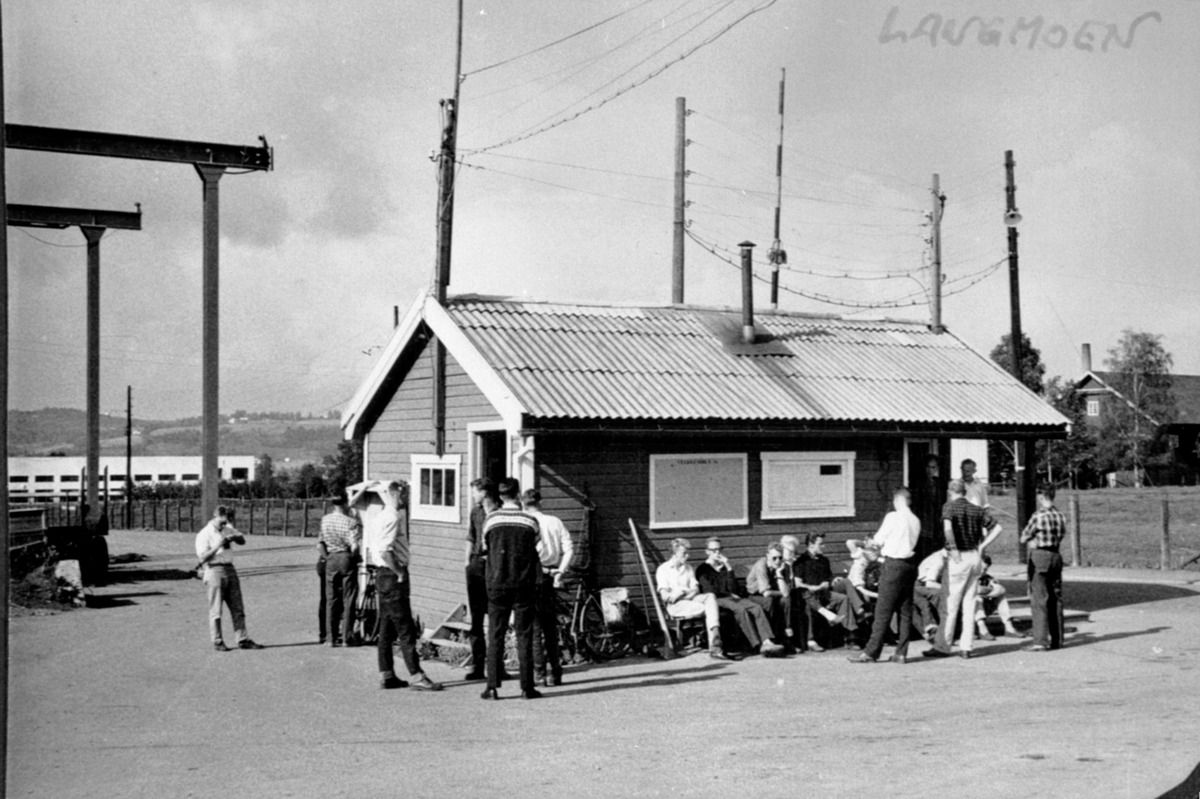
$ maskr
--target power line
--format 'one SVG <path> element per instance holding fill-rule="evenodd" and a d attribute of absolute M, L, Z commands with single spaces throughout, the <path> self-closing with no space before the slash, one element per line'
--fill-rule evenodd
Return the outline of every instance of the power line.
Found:
<path fill-rule="evenodd" d="M 521 54 L 481 68 L 464 73 L 461 77 L 464 81 L 467 76 L 478 74 L 513 62 L 563 43 L 606 24 L 638 9 L 655 0 L 644 0 L 639 4 L 577 31 L 569 35 Z"/>
<path fill-rule="evenodd" d="M 668 204 L 652 202 L 596 192 L 543 180 L 466 162 L 460 161 L 461 166 L 472 169 L 485 171 L 516 178 L 564 190 L 615 200 L 654 207 L 667 208 L 672 207 Z"/>
<path fill-rule="evenodd" d="M 671 67 L 687 58 L 702 48 L 712 43 L 750 16 L 774 5 L 778 0 L 768 0 L 764 4 L 752 9 L 707 39 L 690 48 L 673 60 L 604 99 L 572 115 L 527 133 L 512 137 L 492 145 L 467 151 L 472 154 L 482 153 L 524 140 L 572 121 L 589 112 L 604 106 L 613 100 L 653 79 Z"/>

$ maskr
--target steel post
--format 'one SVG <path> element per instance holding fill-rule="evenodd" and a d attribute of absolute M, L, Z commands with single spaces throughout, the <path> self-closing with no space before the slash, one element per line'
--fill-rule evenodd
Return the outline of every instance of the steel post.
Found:
<path fill-rule="evenodd" d="M 219 198 L 218 183 L 225 171 L 224 167 L 195 164 L 203 184 L 202 350 L 202 507 L 205 519 L 211 518 L 219 502 L 218 458 L 219 454 Z"/>

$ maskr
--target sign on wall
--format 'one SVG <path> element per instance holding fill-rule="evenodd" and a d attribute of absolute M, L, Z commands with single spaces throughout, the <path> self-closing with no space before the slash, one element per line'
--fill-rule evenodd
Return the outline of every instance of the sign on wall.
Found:
<path fill-rule="evenodd" d="M 651 529 L 736 525 L 749 524 L 748 502 L 747 454 L 743 453 L 717 453 L 711 454 L 650 455 L 650 525 Z"/>

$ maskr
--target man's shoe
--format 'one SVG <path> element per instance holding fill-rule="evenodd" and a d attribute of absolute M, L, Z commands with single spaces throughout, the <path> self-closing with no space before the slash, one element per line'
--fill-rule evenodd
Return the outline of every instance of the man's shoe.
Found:
<path fill-rule="evenodd" d="M 923 651 L 922 656 L 932 658 L 946 658 L 951 657 L 951 653 L 946 651 L 934 648 L 936 649 L 928 649 Z"/>
<path fill-rule="evenodd" d="M 1035 644 L 1026 648 L 1026 651 L 1035 652 L 1044 652 L 1049 651 L 1049 647 L 1041 644 Z"/>
<path fill-rule="evenodd" d="M 554 676 L 556 675 L 551 675 L 548 679 L 547 685 L 550 687 L 557 687 L 562 685 L 562 675 Z"/>
<path fill-rule="evenodd" d="M 242 641 L 238 642 L 238 648 L 246 650 L 258 650 L 266 648 L 250 639 L 247 639 Z"/>
<path fill-rule="evenodd" d="M 781 658 L 786 656 L 786 649 L 782 646 L 769 642 L 764 642 L 760 648 L 760 653 L 763 657 L 770 658 Z"/>
<path fill-rule="evenodd" d="M 820 646 L 815 640 L 809 640 L 807 643 L 808 649 L 814 652 L 824 652 L 824 647 Z"/>
<path fill-rule="evenodd" d="M 1015 630 L 1006 630 L 1004 634 L 1005 637 L 1015 638 L 1019 639 L 1030 638 L 1031 634 L 1027 632 L 1022 632 Z"/>
<path fill-rule="evenodd" d="M 852 663 L 863 664 L 872 664 L 877 662 L 876 659 L 872 658 L 863 652 L 862 654 L 852 657 L 848 657 L 848 661 Z"/>
<path fill-rule="evenodd" d="M 391 677 L 381 678 L 380 687 L 382 689 L 396 689 L 409 687 L 409 684 L 405 681 L 397 677 L 393 676 Z"/>
<path fill-rule="evenodd" d="M 499 700 L 497 689 L 493 688 L 486 688 L 481 694 L 481 699 L 488 700 Z"/>
<path fill-rule="evenodd" d="M 534 682 L 535 686 L 540 686 L 545 687 L 549 686 L 549 681 L 547 677 L 543 675 L 544 676 L 535 676 Z"/>
<path fill-rule="evenodd" d="M 219 641 L 218 642 L 214 642 L 213 647 L 215 651 L 220 652 L 227 652 L 232 650 L 224 643 Z"/>
<path fill-rule="evenodd" d="M 483 671 L 477 670 L 473 670 L 465 675 L 463 679 L 467 681 L 474 681 L 486 679 L 486 675 Z"/>
<path fill-rule="evenodd" d="M 527 700 L 543 698 L 543 694 L 534 688 L 530 688 L 532 689 L 522 691 L 522 698 Z"/>
<path fill-rule="evenodd" d="M 982 632 L 977 635 L 979 639 L 987 641 L 992 641 L 996 640 L 995 636 L 989 632 Z"/>
<path fill-rule="evenodd" d="M 863 646 L 856 642 L 852 641 L 847 644 L 847 648 L 857 651 L 863 651 Z"/>
<path fill-rule="evenodd" d="M 905 664 L 907 661 L 907 656 L 898 654 L 894 654 L 889 658 L 890 662 L 901 664 Z"/>
<path fill-rule="evenodd" d="M 343 641 L 335 639 L 330 644 L 332 648 L 339 648 L 343 647 Z"/>
<path fill-rule="evenodd" d="M 961 650 L 959 653 L 959 657 L 962 659 L 972 659 L 972 650 Z"/>
<path fill-rule="evenodd" d="M 724 652 L 718 649 L 710 649 L 709 654 L 710 658 L 720 660 L 725 660 L 730 661 L 734 659 L 731 656 Z"/>
<path fill-rule="evenodd" d="M 321 644 L 325 644 L 328 638 L 324 635 L 320 635 L 318 639 L 318 643 Z"/>
<path fill-rule="evenodd" d="M 410 689 L 422 691 L 439 691 L 443 690 L 442 685 L 431 680 L 424 674 L 420 678 L 415 680 L 410 686 Z"/>

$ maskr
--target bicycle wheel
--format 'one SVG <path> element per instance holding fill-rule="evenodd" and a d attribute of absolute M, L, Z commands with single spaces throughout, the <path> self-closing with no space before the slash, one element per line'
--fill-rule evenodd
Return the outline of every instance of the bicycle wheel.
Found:
<path fill-rule="evenodd" d="M 630 652 L 632 645 L 631 635 L 628 627 L 622 624 L 609 624 L 605 621 L 597 594 L 589 596 L 580 615 L 577 639 L 581 640 L 592 655 L 594 660 L 603 661 L 623 657 Z"/>

